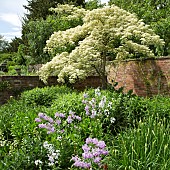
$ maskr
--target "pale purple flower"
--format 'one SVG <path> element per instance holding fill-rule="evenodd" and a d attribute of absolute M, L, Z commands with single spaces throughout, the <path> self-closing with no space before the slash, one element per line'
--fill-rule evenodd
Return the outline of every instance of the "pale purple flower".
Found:
<path fill-rule="evenodd" d="M 101 150 L 101 154 L 106 155 L 108 155 L 109 152 L 106 150 Z"/>
<path fill-rule="evenodd" d="M 80 121 L 81 121 L 81 117 L 79 116 L 75 116 L 76 119 Z"/>
<path fill-rule="evenodd" d="M 86 152 L 90 151 L 90 147 L 86 144 L 85 143 L 82 147 L 83 151 Z"/>
<path fill-rule="evenodd" d="M 39 124 L 39 126 L 38 124 L 39 128 L 46 128 L 47 127 L 46 124 Z"/>
<path fill-rule="evenodd" d="M 57 119 L 55 122 L 59 125 L 61 124 L 61 120 Z"/>
<path fill-rule="evenodd" d="M 89 115 L 89 106 L 87 104 L 85 107 L 86 115 Z"/>
<path fill-rule="evenodd" d="M 65 114 L 61 113 L 59 115 L 60 118 L 64 118 L 65 116 Z"/>
<path fill-rule="evenodd" d="M 104 141 L 100 141 L 95 145 L 102 149 L 106 147 L 106 145 Z"/>
<path fill-rule="evenodd" d="M 94 117 L 95 119 L 95 115 L 93 113 L 90 117 L 93 119 Z"/>
<path fill-rule="evenodd" d="M 90 168 L 91 166 L 91 164 L 86 162 L 83 162 L 83 164 L 82 168 Z"/>
<path fill-rule="evenodd" d="M 41 122 L 42 120 L 39 118 L 35 118 L 36 123 L 37 122 Z"/>
<path fill-rule="evenodd" d="M 63 129 L 59 132 L 64 133 L 65 130 Z"/>
<path fill-rule="evenodd" d="M 51 123 L 53 123 L 54 122 L 52 118 L 48 116 L 45 115 L 43 119 Z"/>
<path fill-rule="evenodd" d="M 99 163 L 101 161 L 101 157 L 95 157 L 94 159 L 94 163 Z"/>
<path fill-rule="evenodd" d="M 95 118 L 97 114 L 97 111 L 93 109 L 92 111 L 91 118 Z"/>
<path fill-rule="evenodd" d="M 90 152 L 84 152 L 82 155 L 84 159 L 89 159 L 93 158 L 93 154 Z"/>
<path fill-rule="evenodd" d="M 90 164 L 93 163 L 94 163 L 98 165 L 100 167 L 101 165 L 102 155 L 107 155 L 108 153 L 109 152 L 104 149 L 106 146 L 104 141 L 100 141 L 96 138 L 92 138 L 88 137 L 90 138 L 86 138 L 86 144 L 83 145 L 82 148 L 84 152 L 83 154 L 82 152 L 82 160 L 77 156 L 72 158 L 73 162 L 74 160 L 75 162 L 73 165 L 77 167 L 84 168 L 89 168 L 93 165 Z M 92 145 L 87 145 L 89 144 L 94 144 Z M 87 163 L 87 162 L 91 162 L 91 163 Z"/>
<path fill-rule="evenodd" d="M 76 161 L 74 162 L 79 161 L 80 161 L 80 159 L 77 155 L 71 158 L 73 159 L 70 160 Z"/>
<path fill-rule="evenodd" d="M 54 123 L 54 120 L 50 117 L 48 117 L 48 121 L 51 123 Z"/>
<path fill-rule="evenodd" d="M 71 116 L 68 116 L 67 121 L 69 124 L 72 123 L 73 120 Z"/>
<path fill-rule="evenodd" d="M 93 144 L 97 145 L 98 143 L 98 139 L 97 138 L 93 138 L 92 141 Z"/>
<path fill-rule="evenodd" d="M 39 117 L 40 118 L 44 119 L 45 114 L 40 112 L 38 115 Z"/>
<path fill-rule="evenodd" d="M 86 144 L 89 144 L 93 142 L 93 139 L 89 137 L 90 138 L 86 138 Z"/>
<path fill-rule="evenodd" d="M 93 156 L 97 157 L 98 156 L 101 154 L 101 149 L 97 148 L 93 148 L 92 150 Z"/>
<path fill-rule="evenodd" d="M 50 131 L 53 133 L 55 132 L 55 127 L 52 127 Z"/>
<path fill-rule="evenodd" d="M 51 130 L 53 127 L 53 125 L 49 123 L 47 124 L 46 125 L 46 129 L 50 131 L 51 131 Z"/>
<path fill-rule="evenodd" d="M 58 117 L 59 117 L 59 113 L 57 111 L 55 114 L 55 118 Z"/>
<path fill-rule="evenodd" d="M 51 131 L 47 131 L 47 134 L 51 134 L 53 132 Z"/>
<path fill-rule="evenodd" d="M 73 114 L 71 115 L 70 115 L 72 119 L 75 119 L 75 115 Z"/>
<path fill-rule="evenodd" d="M 83 161 L 78 160 L 80 161 L 76 161 L 73 165 L 77 167 L 83 168 L 87 168 L 86 169 L 91 167 L 91 164 Z"/>
<path fill-rule="evenodd" d="M 84 93 L 83 96 L 83 98 L 88 98 L 88 94 Z"/>
<path fill-rule="evenodd" d="M 91 98 L 93 99 L 89 102 L 94 110 L 95 106 L 96 108 L 96 102 L 95 98 Z"/>
<path fill-rule="evenodd" d="M 49 159 L 48 160 L 52 163 L 54 163 L 54 159 L 53 156 L 49 156 Z"/>

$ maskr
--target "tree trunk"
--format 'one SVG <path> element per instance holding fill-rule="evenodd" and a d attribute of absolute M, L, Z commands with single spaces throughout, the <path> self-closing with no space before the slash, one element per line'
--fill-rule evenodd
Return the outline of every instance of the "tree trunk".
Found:
<path fill-rule="evenodd" d="M 106 69 L 106 55 L 104 51 L 102 54 L 102 63 L 101 68 L 102 66 L 101 77 L 102 85 L 102 89 L 106 89 L 107 87 L 107 82 Z"/>

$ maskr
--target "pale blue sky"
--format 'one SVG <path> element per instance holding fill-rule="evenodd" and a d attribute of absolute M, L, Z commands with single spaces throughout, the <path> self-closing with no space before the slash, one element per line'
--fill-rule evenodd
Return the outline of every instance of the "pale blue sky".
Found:
<path fill-rule="evenodd" d="M 0 35 L 2 35 L 6 38 L 5 39 L 10 41 L 10 40 L 16 36 L 16 37 L 20 37 L 21 35 L 21 20 L 23 16 L 24 13 L 26 13 L 26 10 L 22 6 L 27 4 L 27 0 L 0 0 Z"/>
<path fill-rule="evenodd" d="M 0 35 L 3 35 L 5 39 L 9 41 L 16 36 L 17 37 L 21 37 L 21 26 L 22 26 L 21 22 L 22 18 L 27 11 L 24 9 L 23 5 L 25 5 L 27 4 L 27 0 L 0 0 Z M 108 1 L 109 0 L 101 0 L 102 3 L 104 3 Z"/>

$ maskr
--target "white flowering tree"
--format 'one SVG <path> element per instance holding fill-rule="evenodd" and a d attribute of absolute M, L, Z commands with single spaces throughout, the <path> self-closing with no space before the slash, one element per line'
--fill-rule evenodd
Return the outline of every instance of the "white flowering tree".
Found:
<path fill-rule="evenodd" d="M 65 31 L 61 31 L 55 32 L 51 36 L 49 40 L 47 41 L 45 50 L 51 55 L 54 56 L 52 60 L 44 65 L 42 67 L 39 73 L 41 79 L 45 82 L 50 75 L 58 76 L 58 81 L 64 83 L 68 81 L 73 84 L 76 80 L 84 78 L 95 73 L 99 75 L 103 83 L 103 86 L 106 86 L 106 67 L 108 63 L 107 61 L 116 59 L 121 60 L 130 58 L 149 57 L 155 57 L 154 51 L 152 51 L 150 47 L 158 49 L 164 44 L 164 41 L 149 28 L 149 26 L 137 18 L 135 14 L 132 14 L 114 5 L 110 6 L 106 6 L 102 8 L 95 9 L 91 11 L 67 5 L 62 5 L 55 9 L 53 9 L 57 12 L 64 12 L 65 13 L 70 12 L 68 18 L 73 19 L 71 18 L 81 17 L 83 21 L 83 25 L 80 25 L 74 28 L 71 28 Z"/>

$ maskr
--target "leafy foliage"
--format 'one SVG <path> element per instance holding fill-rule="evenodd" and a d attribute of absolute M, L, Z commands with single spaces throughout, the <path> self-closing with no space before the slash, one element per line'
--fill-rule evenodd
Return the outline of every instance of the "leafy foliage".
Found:
<path fill-rule="evenodd" d="M 133 0 L 110 0 L 109 3 L 110 4 L 114 4 L 128 11 L 136 14 L 139 18 L 145 20 L 143 21 L 151 26 L 151 27 L 155 32 L 157 34 L 162 38 L 165 40 L 164 52 L 162 55 L 166 56 L 170 54 L 170 38 L 169 29 L 170 23 L 168 18 L 170 17 L 170 1 L 164 0 L 161 1 L 157 0 L 137 0 L 139 1 Z"/>
<path fill-rule="evenodd" d="M 67 25 L 66 30 L 68 25 L 67 23 L 65 24 L 64 18 L 62 21 L 58 16 L 54 16 L 52 11 L 48 9 L 56 6 L 57 4 L 70 3 L 71 3 L 77 6 L 82 5 L 84 5 L 84 0 L 67 1 L 63 1 L 59 0 L 60 1 L 52 0 L 35 0 L 37 1 L 32 0 L 28 0 L 28 5 L 25 5 L 24 8 L 27 9 L 28 13 L 23 17 L 22 28 L 22 40 L 26 50 L 23 51 L 25 55 L 29 55 L 32 59 L 32 63 L 44 63 L 48 61 L 50 59 L 48 54 L 43 53 L 43 49 L 45 46 L 45 42 L 54 31 L 58 31 L 58 28 L 62 28 L 62 30 L 65 29 L 64 25 Z"/>
<path fill-rule="evenodd" d="M 0 53 L 5 52 L 6 51 L 9 44 L 8 41 L 7 42 L 1 34 L 0 36 Z"/>
<path fill-rule="evenodd" d="M 25 26 L 27 30 L 27 33 L 25 33 L 28 43 L 28 44 L 27 48 L 26 46 L 27 52 L 23 52 L 26 54 L 30 56 L 31 56 L 32 61 L 30 62 L 35 63 L 45 63 L 48 61 L 50 61 L 51 57 L 46 53 L 42 50 L 45 48 L 46 42 L 54 31 L 63 30 L 70 29 L 68 28 L 74 27 L 82 23 L 83 22 L 79 19 L 69 20 L 65 18 L 67 17 L 57 16 L 53 14 L 47 17 L 46 20 L 42 19 L 37 20 L 28 22 Z"/>
<path fill-rule="evenodd" d="M 105 167 L 108 167 L 109 170 L 116 169 L 124 169 L 130 167 L 141 169 L 147 168 L 168 170 L 170 166 L 169 163 L 169 152 L 168 148 L 170 140 L 169 136 L 170 106 L 170 98 L 166 97 L 158 96 L 151 99 L 145 98 L 141 98 L 130 94 L 124 94 L 109 90 L 90 89 L 79 93 L 65 87 L 48 87 L 44 88 L 38 88 L 22 93 L 20 101 L 12 100 L 7 104 L 0 107 L 0 169 L 14 169 L 14 167 L 20 169 L 37 169 L 41 167 L 43 169 L 52 169 L 59 168 L 67 170 L 68 168 L 75 169 L 77 168 L 71 165 L 75 162 L 69 160 L 76 155 L 81 156 L 83 152 L 80 146 L 84 145 L 86 138 L 90 137 L 105 141 L 106 147 L 109 151 L 109 155 L 103 158 L 102 163 L 106 163 Z M 57 133 L 51 133 L 47 135 L 45 129 L 38 129 L 38 124 L 34 121 L 38 116 L 42 116 L 42 112 L 47 115 L 43 117 L 44 120 L 40 123 L 49 125 L 49 120 L 56 129 Z M 43 147 L 46 140 L 53 147 L 54 151 L 60 150 L 57 162 L 54 166 L 49 166 L 49 157 L 52 153 L 47 149 Z M 52 123 L 51 119 L 56 120 L 62 120 L 60 125 Z M 93 113 L 92 107 L 97 111 L 95 117 L 91 117 Z M 40 100 L 44 101 L 44 105 L 39 105 Z M 37 160 L 41 161 L 40 164 L 35 164 Z M 90 106 L 88 111 L 86 105 Z M 79 117 L 79 120 L 74 119 Z M 116 119 L 110 119 L 114 117 Z"/>
<path fill-rule="evenodd" d="M 121 169 L 140 169 L 138 170 L 147 169 L 152 169 L 154 170 L 159 169 L 164 170 L 168 170 L 170 166 L 169 160 L 170 153 L 168 150 L 168 148 L 170 140 L 169 135 L 170 135 L 169 124 L 167 126 L 167 121 L 166 119 L 160 120 L 158 115 L 154 114 L 156 115 L 151 115 L 148 117 L 144 119 L 146 120 L 138 122 L 138 128 L 134 129 L 130 129 L 125 132 L 121 133 L 118 137 L 114 145 L 114 149 L 112 153 L 111 152 L 112 164 L 110 167 L 112 169 L 119 169 L 121 166 Z"/>
<path fill-rule="evenodd" d="M 28 5 L 24 5 L 24 7 L 27 11 L 28 9 L 28 14 L 26 14 L 26 16 L 28 19 L 29 20 L 34 20 L 39 19 L 41 18 L 46 19 L 47 16 L 51 14 L 52 13 L 48 10 L 52 7 L 54 7 L 58 4 L 69 3 L 71 3 L 77 6 L 80 6 L 85 4 L 85 1 L 83 0 L 76 0 L 72 1 L 68 0 L 64 1 L 60 0 L 35 0 L 37 1 L 33 0 L 28 0 Z"/>
<path fill-rule="evenodd" d="M 56 86 L 58 87 L 45 87 L 41 89 L 42 88 L 34 88 L 34 89 L 30 91 L 26 91 L 21 94 L 21 100 L 25 101 L 26 104 L 30 105 L 41 106 L 45 106 L 47 107 L 51 105 L 54 100 L 55 100 L 59 97 L 67 93 L 71 92 L 71 89 L 68 88 L 63 86 L 64 87 L 60 87 Z"/>

